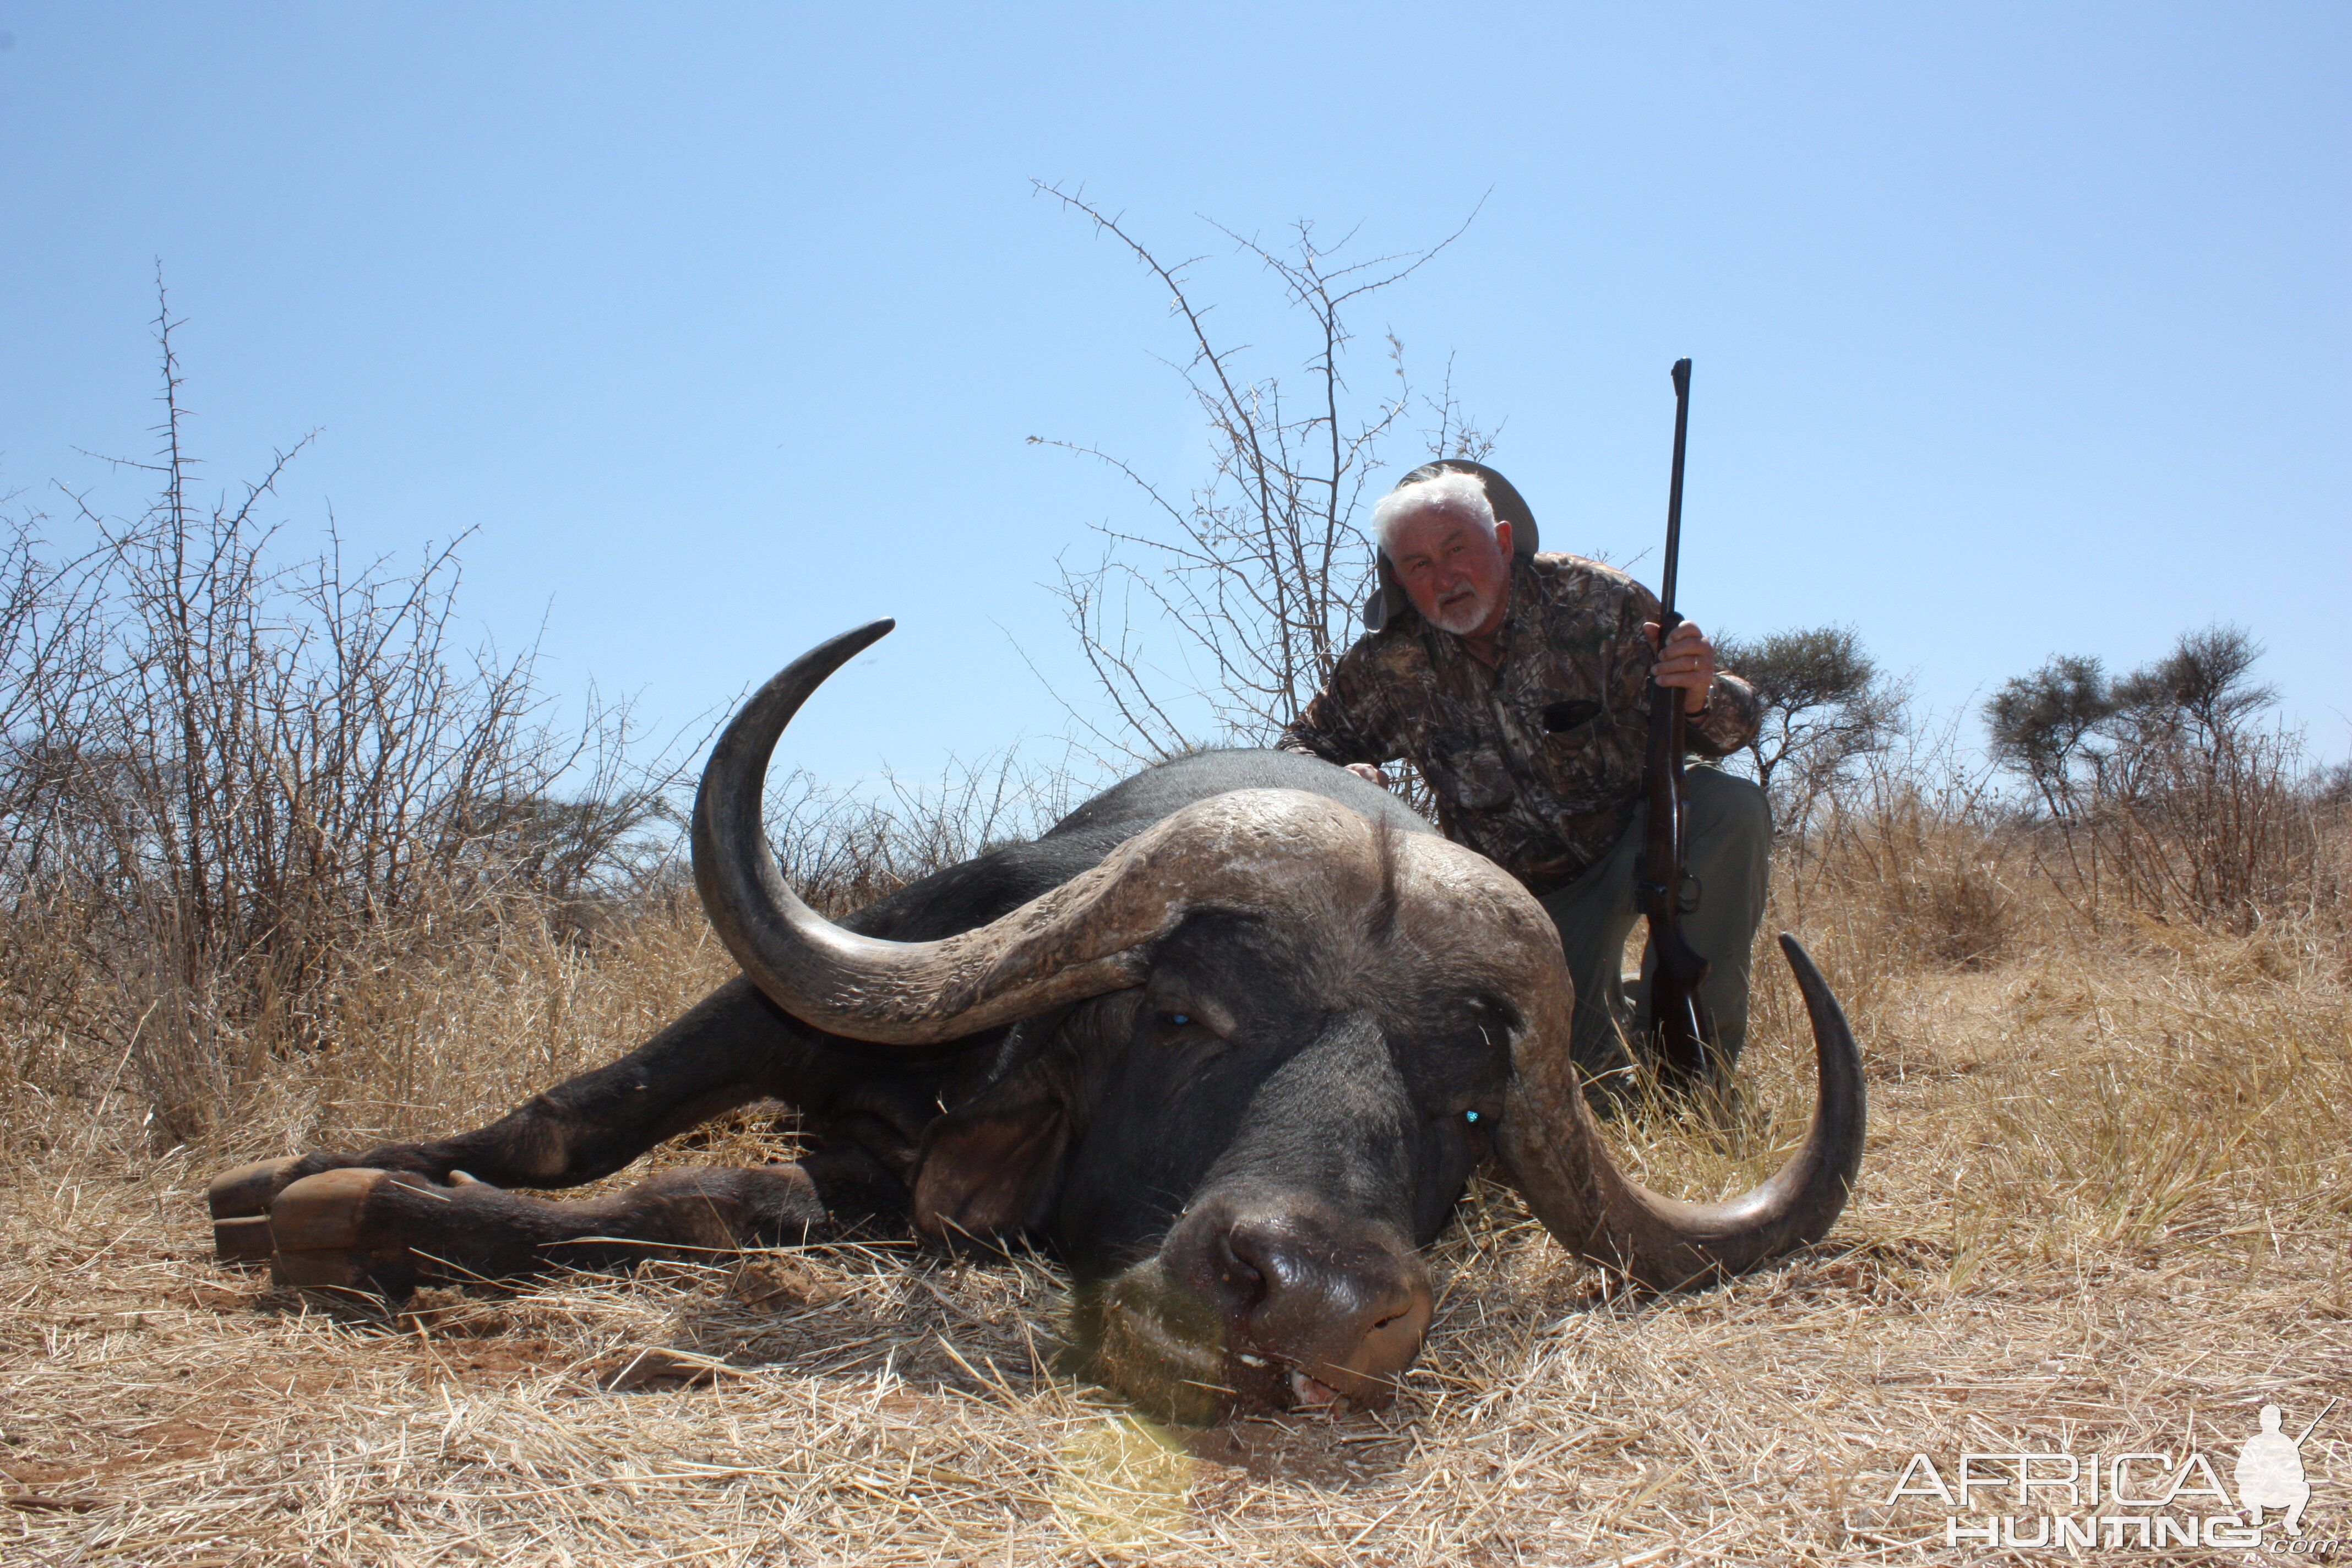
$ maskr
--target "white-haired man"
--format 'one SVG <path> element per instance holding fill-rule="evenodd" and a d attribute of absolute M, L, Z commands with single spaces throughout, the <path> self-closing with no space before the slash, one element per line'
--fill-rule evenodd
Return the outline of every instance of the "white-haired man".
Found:
<path fill-rule="evenodd" d="M 1646 1039 L 1646 1009 L 1628 1006 L 1619 969 L 1624 942 L 1638 917 L 1633 884 L 1643 833 L 1643 769 L 1652 679 L 1683 695 L 1691 750 L 1703 758 L 1721 758 L 1754 735 L 1759 711 L 1750 688 L 1717 666 L 1715 651 L 1700 628 L 1686 620 L 1658 647 L 1659 601 L 1627 574 L 1570 554 L 1537 554 L 1534 517 L 1509 481 L 1481 464 L 1449 458 L 1412 470 L 1374 509 L 1381 581 L 1364 612 L 1369 632 L 1340 659 L 1325 689 L 1282 734 L 1283 747 L 1327 758 L 1384 784 L 1380 763 L 1407 757 L 1432 786 L 1443 831 L 1511 871 L 1540 899 L 1559 927 L 1578 995 L 1574 1058 L 1595 1079 L 1622 1078 L 1631 1067 L 1622 1029 Z M 1704 765 L 1687 772 L 1687 861 L 1701 891 L 1684 930 L 1711 968 L 1701 993 L 1717 1025 L 1719 1053 L 1727 1064 L 1744 1045 L 1751 948 L 1766 895 L 1771 820 L 1761 792 L 1748 782 Z"/>

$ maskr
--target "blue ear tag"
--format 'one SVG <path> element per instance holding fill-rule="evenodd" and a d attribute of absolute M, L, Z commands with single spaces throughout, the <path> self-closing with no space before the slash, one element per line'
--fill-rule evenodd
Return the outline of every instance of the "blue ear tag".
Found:
<path fill-rule="evenodd" d="M 1465 1111 L 1465 1121 L 1475 1123 L 1479 1119 L 1479 1112 L 1475 1110 Z"/>

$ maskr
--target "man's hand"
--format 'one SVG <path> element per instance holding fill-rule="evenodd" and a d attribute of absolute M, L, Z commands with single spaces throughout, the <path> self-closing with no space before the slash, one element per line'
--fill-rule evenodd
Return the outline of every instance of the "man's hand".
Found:
<path fill-rule="evenodd" d="M 1652 678 L 1662 686 L 1683 689 L 1684 711 L 1695 712 L 1706 707 L 1711 684 L 1717 671 L 1716 653 L 1711 644 L 1694 622 L 1684 620 L 1676 626 L 1651 671 Z M 1654 646 L 1658 643 L 1659 623 L 1645 622 L 1643 629 Z"/>
<path fill-rule="evenodd" d="M 1384 789 L 1389 787 L 1389 779 L 1378 765 L 1364 763 L 1347 764 L 1348 771 Z"/>

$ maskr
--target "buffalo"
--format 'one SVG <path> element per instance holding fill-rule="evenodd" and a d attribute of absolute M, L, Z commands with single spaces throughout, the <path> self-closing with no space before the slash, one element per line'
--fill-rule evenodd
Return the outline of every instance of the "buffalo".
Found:
<path fill-rule="evenodd" d="M 269 1259 L 281 1284 L 402 1297 L 416 1284 L 797 1241 L 834 1226 L 895 1215 L 934 1241 L 1034 1239 L 1071 1271 L 1073 1359 L 1086 1374 L 1167 1418 L 1203 1424 L 1244 1409 L 1385 1405 L 1419 1351 L 1433 1306 L 1420 1250 L 1441 1232 L 1474 1167 L 1490 1152 L 1550 1234 L 1570 1251 L 1660 1290 L 1721 1279 L 1825 1235 L 1846 1202 L 1863 1151 L 1865 1109 L 1860 1051 L 1827 984 L 1792 938 L 1780 939 L 1811 1016 L 1821 1088 L 1808 1136 L 1777 1175 L 1736 1200 L 1699 1205 L 1653 1194 L 1612 1164 L 1569 1057 L 1571 987 L 1549 919 L 1517 881 L 1346 770 L 1281 751 L 1208 752 L 1152 766 L 1080 807 L 1034 841 L 991 849 L 831 923 L 787 887 L 761 826 L 764 773 L 784 726 L 823 679 L 892 627 L 886 620 L 833 638 L 790 665 L 737 713 L 707 763 L 692 824 L 693 867 L 705 910 L 743 972 L 625 1058 L 542 1092 L 491 1124 L 440 1141 L 270 1161 L 223 1174 L 209 1194 L 223 1256 Z M 715 1115 L 766 1097 L 799 1110 L 810 1152 L 792 1164 L 672 1169 L 605 1198 L 562 1203 L 511 1191 L 588 1183 Z"/>

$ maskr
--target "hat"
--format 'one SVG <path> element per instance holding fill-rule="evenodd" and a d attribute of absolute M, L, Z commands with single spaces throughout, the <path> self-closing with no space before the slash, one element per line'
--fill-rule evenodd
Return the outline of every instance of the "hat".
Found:
<path fill-rule="evenodd" d="M 1538 535 L 1533 514 L 1515 487 L 1500 473 L 1482 464 L 1464 458 L 1442 458 L 1422 465 L 1402 477 L 1391 491 L 1450 472 L 1474 475 L 1479 479 L 1497 522 L 1508 522 L 1513 530 L 1513 554 L 1523 559 L 1537 552 Z M 1377 584 L 1363 605 L 1362 619 L 1369 631 L 1380 631 L 1410 604 L 1385 551 L 1376 544 Z"/>

